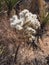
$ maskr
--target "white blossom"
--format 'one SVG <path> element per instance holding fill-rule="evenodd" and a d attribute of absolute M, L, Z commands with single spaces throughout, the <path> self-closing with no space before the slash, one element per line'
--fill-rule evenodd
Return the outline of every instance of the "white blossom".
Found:
<path fill-rule="evenodd" d="M 12 18 L 10 18 L 10 26 L 16 28 L 18 30 L 22 30 L 23 28 L 25 32 L 26 30 L 26 34 L 27 33 L 29 37 L 32 37 L 30 38 L 34 40 L 35 39 L 36 29 L 40 28 L 40 23 L 38 19 L 37 20 L 37 15 L 36 14 L 32 14 L 32 13 L 28 11 L 30 10 L 25 9 L 19 13 L 19 16 L 15 15 L 14 14 Z M 24 27 L 25 27 L 25 28 L 24 29 Z"/>
<path fill-rule="evenodd" d="M 13 15 L 13 16 L 14 17 L 10 18 L 10 24 L 13 28 L 18 22 L 18 16 L 17 15 Z"/>
<path fill-rule="evenodd" d="M 22 30 L 24 28 L 19 25 L 18 25 L 14 27 L 18 30 Z"/>
<path fill-rule="evenodd" d="M 32 34 L 36 34 L 36 30 L 30 27 L 27 27 L 26 30 L 27 32 L 31 32 Z"/>

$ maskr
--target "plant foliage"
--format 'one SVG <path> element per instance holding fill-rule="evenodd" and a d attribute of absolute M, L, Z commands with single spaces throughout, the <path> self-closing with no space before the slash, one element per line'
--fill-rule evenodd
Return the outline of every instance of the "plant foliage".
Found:
<path fill-rule="evenodd" d="M 4 0 L 9 10 L 10 9 L 11 11 L 12 8 L 18 0 Z"/>
<path fill-rule="evenodd" d="M 48 23 L 49 25 L 49 11 L 48 14 L 43 16 L 41 26 L 43 29 Z"/>
<path fill-rule="evenodd" d="M 2 7 L 1 0 L 0 1 L 0 13 L 2 9 Z"/>

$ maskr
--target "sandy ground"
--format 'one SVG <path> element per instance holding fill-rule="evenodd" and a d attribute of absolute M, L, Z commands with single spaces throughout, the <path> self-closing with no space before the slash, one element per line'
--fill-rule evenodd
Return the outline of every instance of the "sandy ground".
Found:
<path fill-rule="evenodd" d="M 40 43 L 39 43 L 39 46 L 41 48 L 41 50 L 38 49 L 35 49 L 35 51 L 30 43 L 29 45 L 27 43 L 28 42 L 28 39 L 25 37 L 25 34 L 23 33 L 23 31 L 20 32 L 19 31 L 16 31 L 17 30 L 10 27 L 10 22 L 8 17 L 4 17 L 4 16 L 2 16 L 0 17 L 0 47 L 2 44 L 9 48 L 8 49 L 9 49 L 8 54 L 5 54 L 6 56 L 8 56 L 8 54 L 10 54 L 15 56 L 14 54 L 15 54 L 16 50 L 17 49 L 17 54 L 16 54 L 17 58 L 15 59 L 15 61 L 17 60 L 17 65 L 19 65 L 20 62 L 23 65 L 24 63 L 29 62 L 32 63 L 32 58 L 34 63 L 34 59 L 36 58 L 38 60 L 40 60 L 42 62 L 41 60 L 46 57 L 49 56 L 49 29 L 46 34 L 43 35 L 42 41 L 40 38 L 39 41 Z M 19 46 L 19 49 L 16 48 Z M 0 64 L 0 65 L 4 65 L 4 64 Z M 5 65 L 8 65 L 8 64 L 5 64 Z M 41 65 L 44 65 L 44 64 L 41 64 Z M 32 65 L 32 64 L 29 64 Z M 43 60 L 43 61 L 45 61 Z M 48 28 L 49 28 L 49 27 Z M 4 56 L 4 55 L 3 55 Z M 1 60 L 1 59 L 0 59 Z M 0 61 L 1 62 L 1 61 Z M 45 62 L 44 62 L 45 63 Z M 11 64 L 10 64 L 11 65 Z M 35 65 L 35 64 L 34 64 Z"/>

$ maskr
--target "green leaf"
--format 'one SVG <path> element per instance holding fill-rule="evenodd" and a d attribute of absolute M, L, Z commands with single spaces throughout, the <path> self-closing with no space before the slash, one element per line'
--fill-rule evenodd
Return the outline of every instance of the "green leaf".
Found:
<path fill-rule="evenodd" d="M 0 1 L 0 13 L 2 9 L 2 7 L 1 0 Z"/>

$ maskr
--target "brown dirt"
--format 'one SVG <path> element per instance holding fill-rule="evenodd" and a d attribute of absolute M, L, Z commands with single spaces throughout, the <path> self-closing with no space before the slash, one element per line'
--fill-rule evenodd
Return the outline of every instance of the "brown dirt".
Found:
<path fill-rule="evenodd" d="M 10 25 L 9 17 L 8 17 L 4 15 L 0 16 L 0 46 L 2 46 L 3 45 L 2 49 L 5 50 L 6 48 L 6 51 L 1 53 L 0 54 L 0 65 L 12 65 L 12 64 L 15 65 L 21 65 L 19 64 L 24 65 L 47 65 L 48 64 L 49 65 L 48 60 L 49 62 L 49 60 L 46 59 L 49 58 L 49 29 L 45 35 L 43 35 L 43 39 L 41 39 L 43 40 L 39 39 L 40 44 L 39 42 L 39 47 L 42 49 L 36 48 L 38 49 L 35 48 L 34 50 L 33 47 L 30 42 L 28 45 L 28 39 L 29 38 L 25 37 L 25 35 L 23 31 L 20 32 L 15 30 L 17 29 L 15 29 L 11 28 Z M 3 63 L 3 61 L 5 58 L 6 57 L 7 57 L 5 61 Z M 5 47 L 5 49 L 3 49 L 4 45 Z M 32 42 L 32 44 L 33 44 L 33 43 Z M 0 47 L 0 49 L 1 49 L 1 48 Z M 1 58 L 2 58 L 2 59 L 1 60 Z M 4 59 L 3 60 L 3 58 L 4 58 Z M 13 61 L 13 59 L 14 59 L 14 60 Z M 15 64 L 13 64 L 13 63 L 14 63 Z"/>

